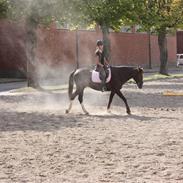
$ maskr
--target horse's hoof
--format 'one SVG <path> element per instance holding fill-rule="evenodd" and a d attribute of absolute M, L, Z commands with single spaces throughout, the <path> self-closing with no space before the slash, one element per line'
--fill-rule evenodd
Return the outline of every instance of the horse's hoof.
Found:
<path fill-rule="evenodd" d="M 127 111 L 127 114 L 130 115 L 131 115 L 131 111 Z"/>
<path fill-rule="evenodd" d="M 108 113 L 111 113 L 111 110 L 107 110 Z"/>
<path fill-rule="evenodd" d="M 89 113 L 87 112 L 84 114 L 89 115 Z"/>
<path fill-rule="evenodd" d="M 65 110 L 65 113 L 68 114 L 69 112 L 69 110 Z"/>

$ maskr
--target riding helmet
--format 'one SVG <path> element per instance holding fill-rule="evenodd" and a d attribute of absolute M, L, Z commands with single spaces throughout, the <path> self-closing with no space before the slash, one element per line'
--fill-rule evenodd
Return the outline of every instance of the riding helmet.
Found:
<path fill-rule="evenodd" d="M 99 46 L 103 45 L 103 41 L 101 40 L 97 40 L 96 45 Z"/>

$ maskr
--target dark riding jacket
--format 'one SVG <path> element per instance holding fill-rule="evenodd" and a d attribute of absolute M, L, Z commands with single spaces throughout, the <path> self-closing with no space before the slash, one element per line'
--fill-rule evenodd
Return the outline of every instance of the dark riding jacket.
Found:
<path fill-rule="evenodd" d="M 99 61 L 103 66 L 105 63 L 105 58 L 104 51 L 101 52 L 98 48 L 95 53 L 97 57 L 98 55 L 99 59 Z"/>
<path fill-rule="evenodd" d="M 95 53 L 96 57 L 97 55 L 99 59 L 99 61 L 103 66 L 104 64 L 104 70 L 106 70 L 106 65 L 105 60 L 109 60 L 105 57 L 104 52 L 104 51 L 101 52 L 98 48 Z M 96 70 L 100 70 L 101 68 L 101 66 L 97 64 L 97 66 Z"/>

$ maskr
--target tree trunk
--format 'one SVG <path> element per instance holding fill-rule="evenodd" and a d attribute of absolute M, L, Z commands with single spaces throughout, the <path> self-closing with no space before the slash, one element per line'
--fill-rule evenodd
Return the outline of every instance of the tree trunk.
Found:
<path fill-rule="evenodd" d="M 148 42 L 149 56 L 149 69 L 152 69 L 152 65 L 151 54 L 151 34 L 150 29 L 147 34 L 148 36 Z"/>
<path fill-rule="evenodd" d="M 38 82 L 37 74 L 36 69 L 36 65 L 35 50 L 37 46 L 37 39 L 36 30 L 37 26 L 34 21 L 33 22 L 30 16 L 27 20 L 26 25 L 26 46 L 27 64 L 27 75 L 28 87 L 39 88 L 40 88 L 40 86 Z"/>
<path fill-rule="evenodd" d="M 102 23 L 101 27 L 103 35 L 104 48 L 104 52 L 105 56 L 108 60 L 109 62 L 111 58 L 111 49 L 109 35 L 109 29 L 107 25 L 103 24 Z"/>
<path fill-rule="evenodd" d="M 161 31 L 160 33 L 159 31 L 158 37 L 158 41 L 160 53 L 160 69 L 159 73 L 164 75 L 168 75 L 168 66 L 167 68 L 168 57 L 167 42 L 166 33 L 165 31 Z"/>

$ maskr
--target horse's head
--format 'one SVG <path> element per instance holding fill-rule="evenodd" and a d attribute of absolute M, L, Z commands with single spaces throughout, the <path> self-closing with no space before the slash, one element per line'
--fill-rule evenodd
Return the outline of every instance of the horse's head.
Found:
<path fill-rule="evenodd" d="M 133 78 L 135 81 L 139 89 L 141 89 L 143 85 L 143 68 L 139 67 L 134 70 L 136 71 Z"/>

